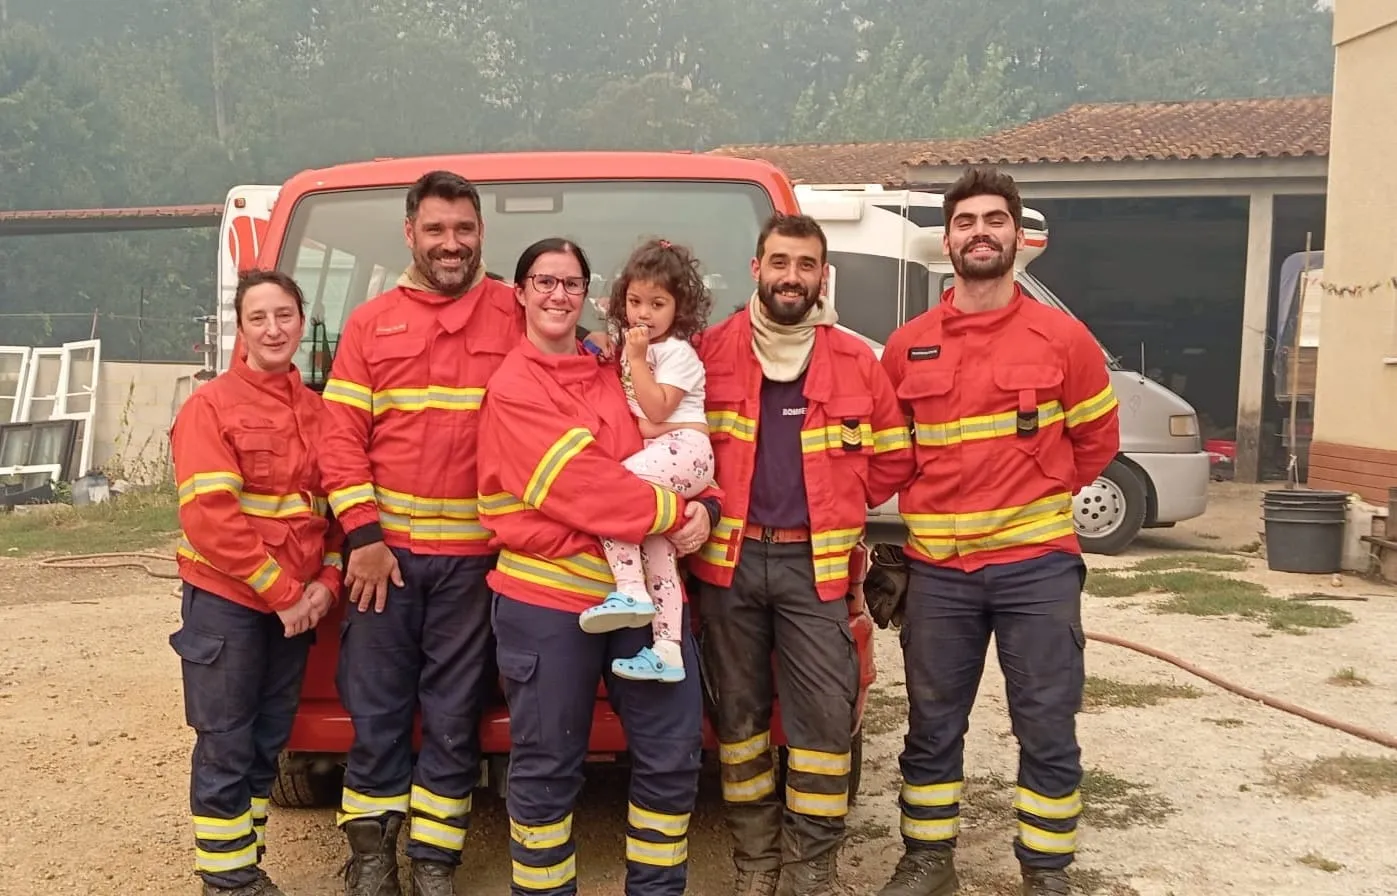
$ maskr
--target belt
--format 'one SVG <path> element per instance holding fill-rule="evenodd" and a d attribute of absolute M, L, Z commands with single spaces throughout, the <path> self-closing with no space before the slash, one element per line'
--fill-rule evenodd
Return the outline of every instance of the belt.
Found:
<path fill-rule="evenodd" d="M 750 523 L 745 526 L 743 534 L 745 538 L 770 543 L 805 543 L 810 541 L 810 531 L 808 527 L 779 528 L 775 527 L 765 527 Z"/>

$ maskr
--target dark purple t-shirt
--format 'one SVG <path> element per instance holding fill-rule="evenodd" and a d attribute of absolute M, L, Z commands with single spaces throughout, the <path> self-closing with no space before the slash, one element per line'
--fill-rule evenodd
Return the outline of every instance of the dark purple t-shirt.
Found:
<path fill-rule="evenodd" d="M 761 407 L 757 433 L 756 455 L 748 518 L 750 523 L 771 528 L 792 528 L 809 526 L 809 517 L 802 462 L 801 433 L 808 403 L 803 393 L 805 373 L 794 381 L 781 383 L 764 378 L 761 393 Z"/>

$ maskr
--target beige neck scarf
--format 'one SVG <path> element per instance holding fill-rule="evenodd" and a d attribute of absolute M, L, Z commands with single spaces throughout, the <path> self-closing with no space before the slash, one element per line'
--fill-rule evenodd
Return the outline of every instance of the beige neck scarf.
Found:
<path fill-rule="evenodd" d="M 396 282 L 397 286 L 435 294 L 442 295 L 421 273 L 414 264 L 410 264 Z M 459 294 L 451 297 L 458 298 L 478 285 L 485 279 L 486 269 L 482 259 L 471 283 L 464 287 Z"/>
<path fill-rule="evenodd" d="M 807 368 L 813 350 L 817 326 L 833 326 L 838 320 L 837 313 L 828 297 L 823 297 L 811 307 L 802 320 L 790 325 L 778 323 L 771 319 L 755 290 L 749 302 L 749 313 L 753 336 L 753 347 L 766 378 L 779 382 L 791 382 L 798 378 Z"/>

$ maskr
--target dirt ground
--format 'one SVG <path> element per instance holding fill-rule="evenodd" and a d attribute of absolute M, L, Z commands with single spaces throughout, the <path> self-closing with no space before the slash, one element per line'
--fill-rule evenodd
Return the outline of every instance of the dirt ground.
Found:
<path fill-rule="evenodd" d="M 1076 892 L 1154 896 L 1230 893 L 1354 896 L 1397 892 L 1397 752 L 1235 696 L 1155 659 L 1093 641 L 1088 647 L 1089 703 L 1078 719 L 1087 776 Z M 188 754 L 193 737 L 183 724 L 178 663 L 166 640 L 179 616 L 172 583 L 132 570 L 58 571 L 0 555 L 0 774 L 8 798 L 0 845 L 0 893 L 57 895 L 102 893 L 195 894 L 187 808 Z M 1159 556 L 1164 567 L 1190 557 L 1223 578 L 1196 590 L 1190 611 L 1166 612 L 1168 595 L 1149 593 L 1084 598 L 1087 629 L 1150 643 L 1248 687 L 1369 728 L 1397 734 L 1397 589 L 1363 580 L 1271 573 L 1255 554 L 1230 554 L 1258 542 L 1260 489 L 1219 482 L 1209 514 L 1194 522 L 1143 536 L 1125 556 L 1089 559 L 1095 581 L 1121 586 L 1121 578 L 1101 574 Z M 1016 760 L 997 665 L 990 661 L 968 739 L 966 765 L 970 778 L 959 861 L 966 894 L 1016 894 L 1011 796 Z M 875 894 L 897 860 L 897 756 L 905 729 L 905 694 L 896 633 L 878 633 L 880 677 L 870 703 L 862 793 L 851 819 L 844 874 L 857 894 Z M 272 810 L 267 868 L 291 896 L 335 894 L 345 851 L 329 811 Z M 589 896 L 620 896 L 625 775 L 599 768 L 585 793 L 579 819 L 581 891 Z M 482 792 L 461 881 L 464 893 L 507 893 L 507 825 L 501 801 Z M 730 868 L 715 783 L 708 779 L 691 832 L 691 894 L 718 896 L 729 886 Z M 1236 580 L 1255 582 L 1252 618 L 1190 615 Z M 1297 594 L 1311 596 L 1306 606 L 1347 611 L 1353 619 L 1277 615 L 1297 606 L 1274 601 Z M 1315 593 L 1349 599 L 1320 602 Z"/>

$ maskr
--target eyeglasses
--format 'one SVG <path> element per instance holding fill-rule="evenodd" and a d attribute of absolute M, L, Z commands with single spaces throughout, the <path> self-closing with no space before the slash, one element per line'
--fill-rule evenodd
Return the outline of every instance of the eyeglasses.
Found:
<path fill-rule="evenodd" d="M 560 278 L 553 275 L 542 274 L 538 275 L 529 275 L 526 279 L 532 282 L 535 288 L 542 293 L 550 293 L 555 290 L 560 283 L 568 294 L 575 295 L 585 295 L 588 285 L 588 279 L 581 277 L 574 277 Z"/>

